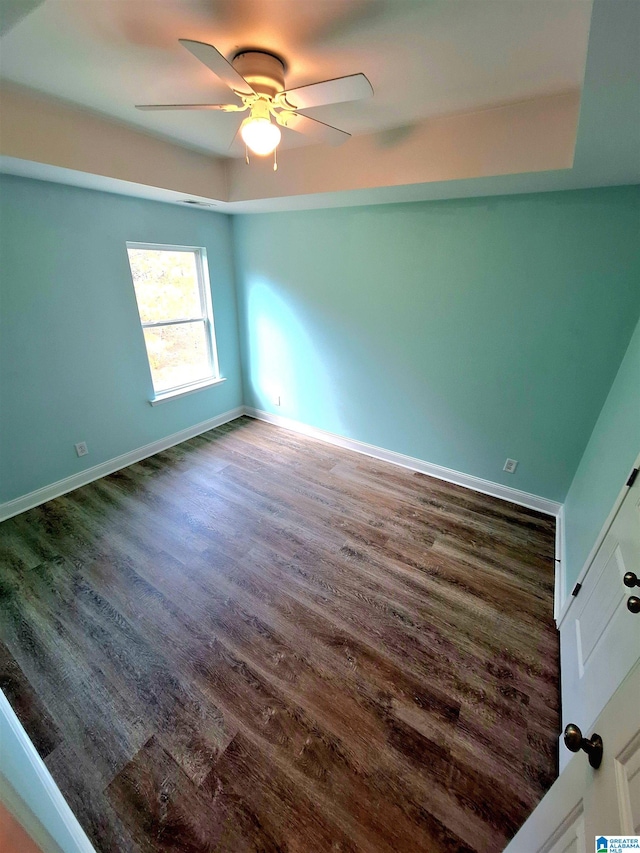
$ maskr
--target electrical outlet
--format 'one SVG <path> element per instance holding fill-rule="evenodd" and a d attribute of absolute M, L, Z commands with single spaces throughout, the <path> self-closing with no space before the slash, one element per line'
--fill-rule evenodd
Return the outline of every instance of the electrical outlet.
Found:
<path fill-rule="evenodd" d="M 274 405 L 280 407 L 281 405 L 281 397 L 280 395 L 276 395 L 274 398 Z"/>
<path fill-rule="evenodd" d="M 88 448 L 86 442 L 80 442 L 75 444 L 76 453 L 78 457 L 83 457 L 89 453 Z"/>
<path fill-rule="evenodd" d="M 513 459 L 507 458 L 504 465 L 503 470 L 508 473 L 514 473 L 518 465 L 518 461 Z"/>

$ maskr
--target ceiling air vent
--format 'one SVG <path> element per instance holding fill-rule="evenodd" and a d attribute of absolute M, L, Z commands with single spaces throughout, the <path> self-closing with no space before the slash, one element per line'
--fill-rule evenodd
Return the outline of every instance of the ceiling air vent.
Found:
<path fill-rule="evenodd" d="M 181 200 L 182 203 L 189 205 L 201 207 L 212 207 L 216 206 L 212 203 L 196 200 L 192 200 L 189 199 L 185 200 Z"/>

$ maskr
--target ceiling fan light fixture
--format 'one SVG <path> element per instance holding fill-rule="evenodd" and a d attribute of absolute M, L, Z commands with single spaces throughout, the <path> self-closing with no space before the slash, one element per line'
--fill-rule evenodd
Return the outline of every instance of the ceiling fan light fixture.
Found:
<path fill-rule="evenodd" d="M 266 156 L 270 154 L 275 150 L 281 139 L 281 132 L 279 128 L 267 118 L 255 118 L 251 116 L 243 122 L 241 129 L 241 137 L 250 150 L 258 156 Z"/>
<path fill-rule="evenodd" d="M 241 124 L 240 133 L 246 147 L 245 156 L 249 164 L 249 150 L 262 157 L 274 153 L 274 170 L 277 170 L 277 147 L 281 140 L 279 125 L 336 146 L 349 139 L 351 134 L 298 112 L 308 108 L 359 100 L 373 95 L 373 88 L 364 74 L 358 73 L 297 87 L 289 90 L 285 89 L 285 63 L 281 58 L 267 51 L 256 49 L 241 49 L 230 62 L 214 45 L 189 39 L 179 39 L 180 44 L 208 68 L 234 93 L 236 100 L 234 104 L 209 103 L 187 104 L 153 104 L 135 105 L 139 110 L 209 110 L 225 112 L 249 112 L 249 117 Z"/>

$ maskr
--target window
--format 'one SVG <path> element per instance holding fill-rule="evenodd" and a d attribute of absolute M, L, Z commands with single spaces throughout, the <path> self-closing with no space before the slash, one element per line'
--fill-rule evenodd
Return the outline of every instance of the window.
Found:
<path fill-rule="evenodd" d="M 203 248 L 127 243 L 129 261 L 155 394 L 154 403 L 189 392 L 220 381 L 215 341 L 206 252 Z"/>

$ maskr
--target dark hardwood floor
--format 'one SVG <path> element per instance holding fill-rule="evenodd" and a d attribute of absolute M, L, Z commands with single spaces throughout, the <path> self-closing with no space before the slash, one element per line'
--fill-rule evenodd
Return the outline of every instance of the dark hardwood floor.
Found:
<path fill-rule="evenodd" d="M 554 520 L 538 513 L 243 418 L 0 524 L 0 684 L 97 850 L 102 852 L 369 853 L 500 852 L 555 778 L 559 721 L 558 638 L 552 621 Z"/>

